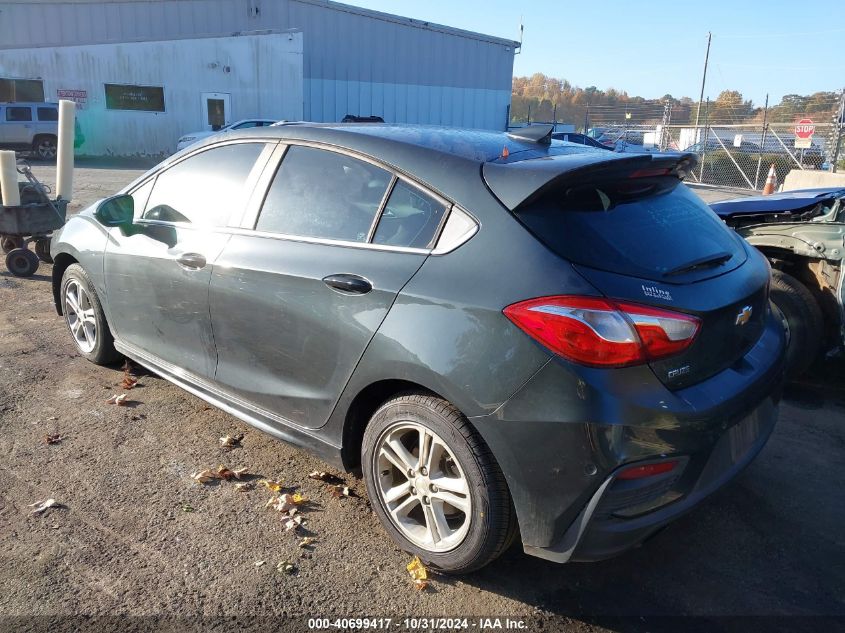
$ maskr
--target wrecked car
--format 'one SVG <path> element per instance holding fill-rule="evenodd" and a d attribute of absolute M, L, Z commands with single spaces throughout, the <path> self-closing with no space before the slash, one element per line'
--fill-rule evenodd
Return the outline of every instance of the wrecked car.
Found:
<path fill-rule="evenodd" d="M 788 191 L 772 195 L 741 198 L 711 203 L 711 207 L 725 222 L 765 255 L 772 267 L 771 299 L 780 312 L 788 334 L 787 364 L 789 377 L 796 377 L 808 369 L 812 362 L 823 352 L 833 355 L 841 352 L 845 338 L 845 292 L 843 288 L 843 259 L 845 255 L 845 187 Z"/>

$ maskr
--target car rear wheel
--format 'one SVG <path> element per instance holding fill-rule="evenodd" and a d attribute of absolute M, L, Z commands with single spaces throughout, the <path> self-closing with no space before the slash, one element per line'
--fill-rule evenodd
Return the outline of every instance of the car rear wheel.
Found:
<path fill-rule="evenodd" d="M 365 432 L 362 449 L 362 468 L 366 486 L 375 511 L 387 531 L 403 550 L 418 556 L 427 564 L 444 572 L 466 573 L 482 567 L 495 559 L 511 544 L 516 533 L 516 518 L 504 477 L 489 449 L 464 416 L 449 403 L 435 396 L 419 394 L 405 394 L 386 402 L 373 416 Z"/>
<path fill-rule="evenodd" d="M 820 353 L 824 326 L 823 314 L 814 296 L 799 280 L 775 268 L 772 272 L 771 299 L 780 313 L 788 338 L 786 359 L 787 363 L 787 377 L 791 379 L 796 378 L 805 372 Z"/>
<path fill-rule="evenodd" d="M 57 153 L 57 141 L 55 137 L 49 136 L 40 136 L 42 137 L 37 137 L 33 143 L 33 152 L 38 159 L 45 161 L 51 161 L 56 159 Z"/>
<path fill-rule="evenodd" d="M 101 365 L 112 363 L 121 357 L 114 347 L 114 341 L 97 295 L 85 271 L 79 264 L 72 264 L 66 270 L 62 279 L 61 296 L 63 312 L 68 329 L 80 354 L 93 363 Z"/>

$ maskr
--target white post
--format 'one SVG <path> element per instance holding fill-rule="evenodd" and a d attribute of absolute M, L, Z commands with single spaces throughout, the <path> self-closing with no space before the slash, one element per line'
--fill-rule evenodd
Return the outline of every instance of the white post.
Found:
<path fill-rule="evenodd" d="M 73 181 L 75 113 L 75 103 L 68 100 L 59 100 L 59 120 L 57 166 L 57 180 L 56 193 L 58 198 L 70 201 L 72 197 Z"/>
<path fill-rule="evenodd" d="M 14 151 L 0 151 L 0 190 L 2 190 L 2 204 L 5 206 L 16 206 L 20 205 L 20 194 L 17 181 L 16 156 Z"/>

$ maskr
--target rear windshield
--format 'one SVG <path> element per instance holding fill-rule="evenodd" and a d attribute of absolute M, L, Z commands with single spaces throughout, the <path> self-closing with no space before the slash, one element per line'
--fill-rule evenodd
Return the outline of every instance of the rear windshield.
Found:
<path fill-rule="evenodd" d="M 551 249 L 572 262 L 599 269 L 647 279 L 667 281 L 692 274 L 712 276 L 731 269 L 743 263 L 746 256 L 738 237 L 692 191 L 672 177 L 627 180 L 613 184 L 584 185 L 556 190 L 516 213 L 520 220 Z"/>

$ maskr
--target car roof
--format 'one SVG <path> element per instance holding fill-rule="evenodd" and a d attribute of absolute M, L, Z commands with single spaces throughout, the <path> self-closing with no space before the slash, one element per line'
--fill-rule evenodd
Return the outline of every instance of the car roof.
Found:
<path fill-rule="evenodd" d="M 489 162 L 508 163 L 527 159 L 596 151 L 582 145 L 553 140 L 550 144 L 543 144 L 513 137 L 502 131 L 456 128 L 428 125 L 364 123 L 290 123 L 284 125 L 237 131 L 227 133 L 228 138 L 249 137 L 272 137 L 284 139 L 322 142 L 386 159 L 391 163 L 390 157 L 393 153 L 410 148 L 432 153 L 447 154 L 457 158 L 479 163 Z M 504 159 L 502 155 L 506 146 L 509 155 Z"/>
<path fill-rule="evenodd" d="M 371 123 L 287 123 L 283 125 L 229 131 L 206 138 L 164 161 L 164 166 L 206 146 L 233 140 L 271 140 L 318 144 L 364 155 L 406 174 L 447 198 L 460 204 L 469 189 L 479 187 L 485 191 L 491 190 L 511 210 L 563 174 L 584 169 L 590 170 L 609 161 L 624 161 L 645 168 L 651 160 L 663 159 L 669 167 L 696 160 L 693 154 L 622 154 L 575 143 L 552 140 L 549 144 L 517 137 L 516 133 L 531 135 L 523 128 L 510 135 L 502 131 L 452 128 L 438 126 Z"/>

